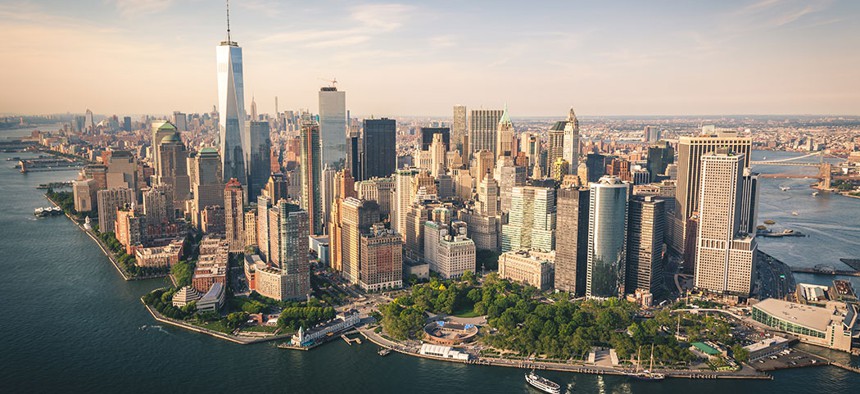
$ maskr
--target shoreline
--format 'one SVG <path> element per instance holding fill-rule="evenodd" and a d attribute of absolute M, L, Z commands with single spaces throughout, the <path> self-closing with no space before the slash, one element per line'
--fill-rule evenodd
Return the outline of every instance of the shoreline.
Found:
<path fill-rule="evenodd" d="M 246 339 L 211 330 L 166 317 L 162 315 L 144 303 L 142 296 L 140 300 L 146 309 L 156 321 L 194 332 L 211 336 L 215 338 L 242 345 L 246 345 L 267 342 L 289 338 L 292 334 L 283 334 L 275 336 L 251 339 Z"/>
<path fill-rule="evenodd" d="M 598 366 L 590 366 L 571 364 L 563 364 L 548 362 L 483 358 L 479 357 L 475 359 L 466 361 L 426 355 L 411 352 L 399 346 L 393 346 L 382 342 L 386 339 L 377 338 L 377 334 L 371 332 L 367 329 L 356 330 L 369 341 L 378 346 L 409 356 L 433 360 L 471 365 L 482 366 L 545 370 L 582 374 L 601 375 L 628 376 L 628 371 Z M 656 372 L 664 373 L 667 377 L 683 379 L 738 379 L 761 380 L 773 380 L 773 376 L 753 369 L 756 374 L 745 374 L 710 371 L 692 372 L 681 372 L 669 370 L 656 370 Z"/>

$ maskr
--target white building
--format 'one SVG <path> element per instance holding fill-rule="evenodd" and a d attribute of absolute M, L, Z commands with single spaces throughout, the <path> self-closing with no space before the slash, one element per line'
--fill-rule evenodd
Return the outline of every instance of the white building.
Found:
<path fill-rule="evenodd" d="M 427 356 L 431 356 L 450 359 L 466 361 L 470 358 L 469 354 L 455 349 L 451 347 L 447 346 L 428 344 L 424 343 L 419 351 L 419 354 Z"/>
<path fill-rule="evenodd" d="M 467 224 L 459 221 L 453 221 L 450 227 L 441 223 L 426 220 L 424 224 L 424 258 L 429 264 L 429 270 L 439 273 L 444 279 L 457 278 L 467 271 L 476 272 L 476 250 L 475 243 L 467 237 Z"/>

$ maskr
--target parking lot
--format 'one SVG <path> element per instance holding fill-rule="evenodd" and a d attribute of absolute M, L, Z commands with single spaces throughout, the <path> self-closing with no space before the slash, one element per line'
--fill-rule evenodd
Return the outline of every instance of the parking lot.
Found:
<path fill-rule="evenodd" d="M 794 349 L 787 349 L 786 351 L 754 361 L 748 363 L 760 371 L 770 371 L 782 369 L 795 368 L 814 366 L 827 365 L 828 361 L 825 359 L 805 352 Z"/>

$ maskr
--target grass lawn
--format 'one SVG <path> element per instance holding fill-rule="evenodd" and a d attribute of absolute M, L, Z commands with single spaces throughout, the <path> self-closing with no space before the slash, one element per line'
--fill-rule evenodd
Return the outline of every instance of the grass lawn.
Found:
<path fill-rule="evenodd" d="M 275 333 L 274 332 L 279 328 L 276 326 L 257 325 L 253 326 L 247 327 L 242 328 L 242 331 L 255 332 Z"/>
<path fill-rule="evenodd" d="M 473 307 L 469 307 L 467 308 L 466 308 L 455 311 L 452 315 L 457 317 L 466 318 L 471 318 L 480 316 L 479 314 L 475 312 Z"/>
<path fill-rule="evenodd" d="M 223 321 L 219 320 L 218 321 L 208 322 L 191 321 L 190 323 L 194 325 L 208 329 L 214 331 L 230 334 L 230 331 Z"/>

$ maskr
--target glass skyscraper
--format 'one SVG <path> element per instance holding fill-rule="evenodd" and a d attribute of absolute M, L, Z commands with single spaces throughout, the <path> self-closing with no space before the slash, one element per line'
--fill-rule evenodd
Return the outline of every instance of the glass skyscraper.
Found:
<path fill-rule="evenodd" d="M 243 184 L 247 184 L 246 171 L 247 164 L 250 160 L 250 130 L 245 127 L 245 114 L 243 80 L 242 51 L 238 44 L 230 39 L 228 30 L 228 39 L 216 47 L 217 65 L 219 115 L 219 135 L 221 159 L 222 163 L 223 179 L 235 178 Z"/>
<path fill-rule="evenodd" d="M 342 168 L 346 159 L 347 143 L 347 136 L 346 132 L 347 120 L 347 116 L 345 102 L 345 91 L 337 91 L 337 87 L 321 87 L 319 94 L 319 117 L 322 151 L 322 164 L 329 164 L 329 168 Z"/>
<path fill-rule="evenodd" d="M 586 287 L 586 296 L 598 298 L 616 297 L 624 293 L 626 256 L 628 196 L 628 184 L 624 183 L 617 177 L 605 176 L 595 183 L 590 183 L 587 272 Z"/>

